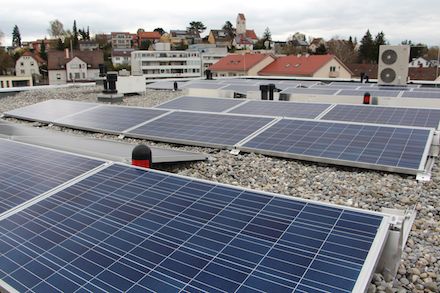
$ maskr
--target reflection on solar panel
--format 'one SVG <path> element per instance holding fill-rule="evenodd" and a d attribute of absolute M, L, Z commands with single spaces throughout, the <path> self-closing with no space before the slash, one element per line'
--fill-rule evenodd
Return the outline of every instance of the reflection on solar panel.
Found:
<path fill-rule="evenodd" d="M 222 112 L 228 109 L 243 103 L 243 100 L 230 99 L 224 98 L 214 98 L 202 97 L 184 96 L 160 105 L 155 108 L 157 108 L 186 110 L 199 111 L 218 112 Z"/>
<path fill-rule="evenodd" d="M 48 122 L 52 122 L 65 116 L 79 112 L 88 109 L 90 109 L 97 106 L 97 104 L 63 100 L 50 100 L 35 104 L 25 107 L 13 110 L 5 113 L 5 116 L 20 118 L 27 120 Z"/>
<path fill-rule="evenodd" d="M 366 125 L 284 119 L 270 127 L 243 145 L 241 149 L 286 157 L 331 163 L 336 164 L 387 170 L 413 174 L 424 169 L 425 152 L 431 132 L 429 129 L 416 129 L 385 126 Z"/>
<path fill-rule="evenodd" d="M 126 135 L 143 138 L 194 145 L 214 146 L 225 147 L 234 145 L 273 120 L 270 118 L 252 117 L 231 115 L 213 114 L 190 112 L 174 112 L 170 114 L 155 120 L 128 132 Z"/>
<path fill-rule="evenodd" d="M 440 88 L 438 87 L 432 88 L 426 87 L 423 87 L 419 88 L 414 88 L 413 91 L 416 92 L 420 91 L 423 92 L 436 92 L 440 93 Z"/>
<path fill-rule="evenodd" d="M 337 94 L 340 95 L 344 95 L 362 97 L 366 91 L 367 91 L 372 95 L 370 96 L 389 97 L 397 97 L 400 93 L 400 91 L 386 90 L 372 90 L 368 89 L 368 90 L 342 90 Z"/>
<path fill-rule="evenodd" d="M 324 205 L 202 182 L 156 172 L 139 170 L 123 166 L 113 165 L 98 173 L 0 222 L 0 240 L 2 251 L 0 258 L 0 279 L 19 291 L 52 292 L 58 291 L 71 292 L 235 292 L 254 291 L 279 292 L 290 291 L 360 292 L 366 289 L 357 287 L 363 280 L 360 271 L 372 273 L 372 269 L 365 264 L 375 263 L 376 254 L 372 248 L 378 245 L 389 220 L 381 215 L 340 207 Z"/>
<path fill-rule="evenodd" d="M 401 97 L 408 98 L 432 98 L 439 99 L 440 97 L 440 90 L 439 92 L 433 91 L 424 91 L 426 92 L 418 91 L 407 91 L 403 93 Z"/>
<path fill-rule="evenodd" d="M 257 84 L 257 81 L 253 79 L 221 79 L 217 81 L 224 84 Z"/>
<path fill-rule="evenodd" d="M 326 89 L 300 88 L 288 88 L 284 90 L 283 89 L 282 93 L 287 94 L 301 94 L 320 95 L 334 95 L 334 94 L 339 91 L 336 89 Z"/>
<path fill-rule="evenodd" d="M 80 175 L 97 167 L 103 163 L 99 161 L 77 156 L 14 142 L 8 140 L 0 139 L 0 214 L 54 188 Z M 0 242 L 0 249 L 2 247 Z"/>
<path fill-rule="evenodd" d="M 332 84 L 328 85 L 315 85 L 311 88 L 316 89 L 351 89 L 355 89 L 359 87 L 360 85 L 361 84 L 345 85 Z"/>
<path fill-rule="evenodd" d="M 112 133 L 119 133 L 127 129 L 166 113 L 167 111 L 151 109 L 114 106 L 101 106 L 91 110 L 81 113 L 56 121 L 56 124 L 61 125 L 68 126 L 73 128 L 84 129 L 95 131 L 100 131 Z"/>
<path fill-rule="evenodd" d="M 182 88 L 195 89 L 218 89 L 225 86 L 225 84 L 218 83 L 200 82 L 189 82 L 183 85 L 182 84 Z"/>
<path fill-rule="evenodd" d="M 287 102 L 255 101 L 250 101 L 240 106 L 229 111 L 228 113 L 261 115 L 270 116 L 292 117 L 295 118 L 310 118 L 312 119 L 316 117 L 329 107 L 331 104 L 308 103 L 292 102 Z"/>
<path fill-rule="evenodd" d="M 344 121 L 361 122 L 383 124 L 399 125 L 414 126 L 438 128 L 440 120 L 440 109 L 429 109 L 407 108 L 386 107 L 376 106 L 337 105 L 320 119 L 327 120 Z"/>

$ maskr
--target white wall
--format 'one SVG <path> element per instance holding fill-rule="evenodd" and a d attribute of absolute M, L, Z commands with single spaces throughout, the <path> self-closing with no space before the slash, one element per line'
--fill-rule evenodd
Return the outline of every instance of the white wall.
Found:
<path fill-rule="evenodd" d="M 68 81 L 87 80 L 89 79 L 87 75 L 87 64 L 83 61 L 77 57 L 75 57 L 70 61 L 66 64 L 67 78 Z"/>
<path fill-rule="evenodd" d="M 21 56 L 17 61 L 15 66 L 16 70 L 16 76 L 32 76 L 32 74 L 40 74 L 38 64 L 36 60 L 33 57 L 29 56 Z"/>
<path fill-rule="evenodd" d="M 66 84 L 67 82 L 66 75 L 66 71 L 64 70 L 49 70 L 48 72 L 49 84 L 52 85 Z"/>
<path fill-rule="evenodd" d="M 316 72 L 313 76 L 315 78 L 327 78 L 332 77 L 328 74 L 330 74 L 330 67 L 332 67 L 332 66 L 336 67 L 336 72 L 340 72 L 337 78 L 351 78 L 351 73 L 340 63 L 335 59 L 334 58 L 326 64 Z"/>

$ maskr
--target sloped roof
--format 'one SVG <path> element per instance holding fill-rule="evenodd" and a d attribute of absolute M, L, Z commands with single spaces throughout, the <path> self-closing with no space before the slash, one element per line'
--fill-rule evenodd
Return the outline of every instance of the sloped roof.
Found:
<path fill-rule="evenodd" d="M 408 73 L 410 80 L 422 80 L 431 81 L 436 80 L 437 71 L 435 67 L 428 67 L 426 68 L 410 68 Z M 366 73 L 370 79 L 377 79 L 378 75 L 378 64 L 349 64 L 348 66 L 351 70 L 353 72 L 353 76 L 360 77 L 360 73 Z"/>
<path fill-rule="evenodd" d="M 230 41 L 230 38 L 228 34 L 225 30 L 211 30 L 210 32 L 213 36 L 216 42 L 225 42 Z"/>
<path fill-rule="evenodd" d="M 70 58 L 65 58 L 65 51 L 48 51 L 48 70 L 64 70 L 66 63 L 70 62 L 73 58 L 77 57 L 89 65 L 92 65 L 87 69 L 99 69 L 99 64 L 103 64 L 104 62 L 103 52 L 101 50 L 91 51 L 82 51 L 76 50 L 70 53 Z"/>
<path fill-rule="evenodd" d="M 314 45 L 318 46 L 322 43 L 324 42 L 323 38 L 315 38 L 311 41 L 310 45 Z"/>
<path fill-rule="evenodd" d="M 253 40 L 257 40 L 258 38 L 254 30 L 246 30 L 246 37 L 251 39 Z"/>
<path fill-rule="evenodd" d="M 39 65 L 46 64 L 46 62 L 39 54 L 31 53 L 30 51 L 26 51 L 22 56 L 29 56 L 33 58 Z"/>
<path fill-rule="evenodd" d="M 249 38 L 244 35 L 240 34 L 235 37 L 235 41 L 237 44 L 244 45 L 251 45 L 253 44 L 251 39 Z"/>
<path fill-rule="evenodd" d="M 259 75 L 264 75 L 303 76 L 311 76 L 331 60 L 336 57 L 329 55 L 306 55 L 298 56 L 294 55 L 284 56 L 278 58 L 273 62 L 259 72 Z"/>
<path fill-rule="evenodd" d="M 138 33 L 138 37 L 141 39 L 160 39 L 161 37 L 160 33 L 156 31 L 152 31 L 154 32 L 140 32 Z"/>
<path fill-rule="evenodd" d="M 216 63 L 210 66 L 209 69 L 213 71 L 246 71 L 252 68 L 262 61 L 268 57 L 273 57 L 269 54 L 233 54 L 225 56 Z"/>
<path fill-rule="evenodd" d="M 375 79 L 377 78 L 378 66 L 377 64 L 348 64 L 348 66 L 353 73 L 353 76 L 358 77 L 360 77 L 360 75 L 362 72 L 366 74 L 367 74 L 370 79 Z"/>

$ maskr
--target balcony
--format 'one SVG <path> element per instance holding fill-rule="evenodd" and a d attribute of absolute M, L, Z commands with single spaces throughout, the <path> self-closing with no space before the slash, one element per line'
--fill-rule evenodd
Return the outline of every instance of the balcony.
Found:
<path fill-rule="evenodd" d="M 340 72 L 338 71 L 333 71 L 329 72 L 329 77 L 332 78 L 338 78 L 340 74 Z"/>

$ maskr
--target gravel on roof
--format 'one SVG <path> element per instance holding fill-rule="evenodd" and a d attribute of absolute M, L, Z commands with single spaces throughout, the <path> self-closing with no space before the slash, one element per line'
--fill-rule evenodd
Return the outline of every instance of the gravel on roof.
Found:
<path fill-rule="evenodd" d="M 402 209 L 416 208 L 417 216 L 404 251 L 395 282 L 385 282 L 381 274 L 375 274 L 367 292 L 439 292 L 440 284 L 440 207 L 438 203 L 440 196 L 440 167 L 438 162 L 434 165 L 431 182 L 417 182 L 413 176 L 375 171 L 278 158 L 249 153 L 234 155 L 225 150 L 169 144 L 126 138 L 123 140 L 134 144 L 142 143 L 174 149 L 208 153 L 210 160 L 163 167 L 167 171 L 188 176 L 270 192 L 279 193 L 309 199 L 379 211 L 383 207 Z M 97 87 L 85 87 L 23 92 L 13 96 L 0 99 L 0 112 L 10 110 L 50 99 L 63 99 L 81 101 L 97 102 L 96 95 L 102 90 Z M 150 107 L 179 96 L 179 92 L 148 90 L 144 95 L 125 97 L 123 105 Z M 80 131 L 51 125 L 51 129 L 100 138 L 119 140 L 117 136 Z M 32 123 L 11 119 L 7 120 L 30 124 L 36 127 L 50 127 L 40 123 Z"/>

